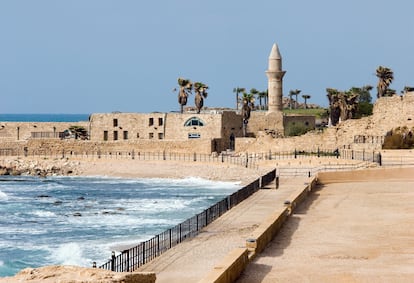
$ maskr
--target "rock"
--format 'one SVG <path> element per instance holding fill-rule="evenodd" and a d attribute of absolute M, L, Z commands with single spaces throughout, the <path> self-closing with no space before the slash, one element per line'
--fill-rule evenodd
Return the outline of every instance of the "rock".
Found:
<path fill-rule="evenodd" d="M 51 196 L 47 195 L 38 195 L 37 198 L 48 198 Z"/>
<path fill-rule="evenodd" d="M 8 283 L 27 282 L 32 283 L 36 282 L 49 283 L 55 282 L 66 283 L 77 283 L 84 282 L 93 283 L 97 282 L 106 283 L 153 283 L 156 281 L 156 277 L 155 273 L 141 272 L 116 272 L 95 268 L 90 268 L 71 266 L 45 266 L 47 267 L 33 268 L 27 268 L 21 271 L 13 277 L 8 277 L 0 278 L 0 283 Z"/>

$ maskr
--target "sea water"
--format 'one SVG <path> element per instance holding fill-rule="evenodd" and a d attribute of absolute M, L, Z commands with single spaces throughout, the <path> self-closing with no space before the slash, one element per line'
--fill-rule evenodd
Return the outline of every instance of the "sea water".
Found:
<path fill-rule="evenodd" d="M 240 188 L 239 183 L 215 182 L 197 178 L 177 179 L 127 179 L 100 177 L 55 177 L 41 178 L 25 176 L 0 176 L 0 276 L 10 276 L 27 267 L 61 264 L 91 267 L 94 261 L 99 265 L 107 261 L 113 251 L 120 247 L 133 246 L 162 232 L 201 212 L 213 204 Z"/>
<path fill-rule="evenodd" d="M 70 122 L 89 121 L 89 114 L 4 114 L 0 113 L 0 121 L 3 122 Z"/>

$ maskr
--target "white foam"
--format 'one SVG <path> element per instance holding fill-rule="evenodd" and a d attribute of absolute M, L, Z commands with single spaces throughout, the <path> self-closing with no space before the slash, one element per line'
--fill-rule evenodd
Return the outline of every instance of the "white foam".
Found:
<path fill-rule="evenodd" d="M 199 177 L 190 176 L 182 179 L 171 179 L 155 178 L 151 178 L 140 179 L 144 183 L 151 184 L 155 184 L 160 183 L 164 185 L 166 184 L 166 182 L 170 185 L 190 186 L 194 189 L 206 187 L 212 188 L 210 187 L 224 188 L 228 188 L 232 189 L 233 188 L 240 187 L 240 182 L 234 182 L 214 181 L 210 180 Z"/>
<path fill-rule="evenodd" d="M 62 244 L 55 249 L 52 249 L 50 258 L 53 262 L 64 265 L 85 265 L 85 266 L 89 264 L 89 260 L 86 260 L 83 256 L 82 250 L 79 244 L 77 243 L 64 243 L 66 244 Z"/>
<path fill-rule="evenodd" d="M 37 216 L 40 217 L 56 217 L 56 214 L 52 212 L 48 211 L 38 210 L 34 211 L 33 210 L 32 214 Z"/>
<path fill-rule="evenodd" d="M 6 200 L 6 202 L 9 198 L 8 195 L 0 190 L 0 200 Z"/>

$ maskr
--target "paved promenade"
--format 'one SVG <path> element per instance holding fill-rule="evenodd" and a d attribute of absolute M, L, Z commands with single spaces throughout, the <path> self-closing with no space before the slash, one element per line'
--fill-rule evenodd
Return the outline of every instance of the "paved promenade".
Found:
<path fill-rule="evenodd" d="M 197 282 L 213 269 L 215 265 L 219 262 L 233 249 L 239 247 L 245 247 L 246 240 L 254 229 L 272 212 L 281 207 L 284 207 L 284 201 L 296 190 L 305 186 L 304 183 L 308 182 L 308 178 L 298 177 L 300 178 L 281 178 L 279 189 L 275 190 L 275 182 L 271 183 L 268 187 L 270 189 L 262 189 L 223 215 L 205 228 L 197 237 L 179 244 L 151 262 L 138 269 L 140 271 L 155 272 L 157 277 L 157 283 L 167 282 L 169 283 L 180 282 Z"/>
<path fill-rule="evenodd" d="M 399 180 L 397 176 L 394 180 L 384 180 L 357 182 L 332 183 L 315 190 L 294 213 L 285 224 L 279 233 L 260 255 L 256 257 L 247 267 L 236 283 L 315 282 L 408 282 L 414 282 L 414 177 L 409 180 Z"/>

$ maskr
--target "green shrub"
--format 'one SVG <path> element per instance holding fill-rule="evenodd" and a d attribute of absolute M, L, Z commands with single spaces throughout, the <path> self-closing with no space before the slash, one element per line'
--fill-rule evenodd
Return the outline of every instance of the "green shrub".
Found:
<path fill-rule="evenodd" d="M 409 149 L 414 148 L 414 132 L 412 128 L 411 130 L 406 127 L 401 127 L 403 128 L 398 127 L 389 133 L 385 138 L 383 146 L 383 149 Z"/>
<path fill-rule="evenodd" d="M 311 129 L 307 127 L 304 125 L 293 125 L 291 124 L 290 126 L 289 124 L 285 130 L 285 136 L 299 136 L 304 134 L 311 130 Z"/>

